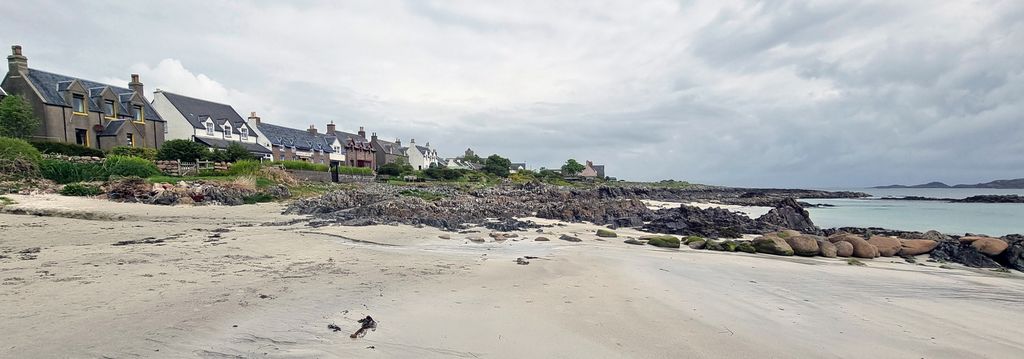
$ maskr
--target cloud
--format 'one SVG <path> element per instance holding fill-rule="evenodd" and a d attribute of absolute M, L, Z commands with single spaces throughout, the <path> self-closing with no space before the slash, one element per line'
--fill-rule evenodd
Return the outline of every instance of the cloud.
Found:
<path fill-rule="evenodd" d="M 1024 3 L 1017 1 L 777 1 L 607 1 L 572 3 L 536 1 L 508 3 L 409 1 L 341 2 L 313 1 L 300 3 L 258 2 L 211 3 L 198 1 L 166 2 L 143 7 L 125 3 L 62 2 L 2 3 L 0 11 L 13 19 L 0 24 L 3 41 L 24 43 L 32 65 L 93 78 L 122 78 L 130 70 L 141 73 L 146 86 L 231 103 L 239 112 L 258 111 L 266 121 L 302 128 L 333 121 L 350 132 L 362 125 L 384 137 L 429 141 L 449 156 L 471 147 L 481 153 L 500 153 L 534 166 L 556 167 L 568 157 L 605 163 L 611 176 L 634 179 L 674 178 L 716 184 L 763 186 L 844 186 L 941 181 L 964 183 L 1023 176 L 1024 99 L 1024 30 Z M 85 25 L 92 29 L 90 46 L 83 48 L 69 35 Z M 115 24 L 101 20 L 112 11 L 125 16 Z"/>

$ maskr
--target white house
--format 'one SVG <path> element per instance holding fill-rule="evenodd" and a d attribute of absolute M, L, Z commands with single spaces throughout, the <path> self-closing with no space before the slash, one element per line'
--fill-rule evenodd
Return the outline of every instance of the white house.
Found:
<path fill-rule="evenodd" d="M 409 164 L 414 168 L 420 170 L 428 168 L 432 165 L 444 165 L 441 158 L 438 156 L 437 151 L 431 148 L 428 141 L 425 146 L 416 145 L 415 139 L 411 139 L 409 147 L 402 148 L 403 153 L 408 156 Z"/>
<path fill-rule="evenodd" d="M 213 149 L 225 149 L 232 143 L 238 143 L 255 155 L 269 159 L 271 155 L 270 147 L 263 143 L 270 143 L 255 126 L 251 126 L 229 105 L 214 102 L 180 95 L 157 89 L 154 93 L 154 98 L 151 105 L 166 122 L 166 132 L 165 139 L 186 139 L 201 143 Z"/>

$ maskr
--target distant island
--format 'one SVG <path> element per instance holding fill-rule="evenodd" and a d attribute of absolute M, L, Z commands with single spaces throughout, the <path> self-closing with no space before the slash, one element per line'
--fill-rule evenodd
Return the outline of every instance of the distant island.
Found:
<path fill-rule="evenodd" d="M 1024 178 L 1017 178 L 1019 179 L 997 180 L 985 183 L 971 184 L 959 184 L 951 186 L 941 182 L 933 182 L 916 185 L 895 185 L 877 186 L 872 188 L 886 189 L 897 188 L 979 188 L 1002 189 L 1024 189 Z"/>

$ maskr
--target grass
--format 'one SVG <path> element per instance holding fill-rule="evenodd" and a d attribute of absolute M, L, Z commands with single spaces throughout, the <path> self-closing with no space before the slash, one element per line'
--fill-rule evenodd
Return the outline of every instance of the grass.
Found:
<path fill-rule="evenodd" d="M 59 192 L 61 195 L 68 196 L 95 196 L 103 193 L 103 191 L 97 186 L 79 183 L 72 183 L 64 186 Z"/>
<path fill-rule="evenodd" d="M 328 172 L 330 167 L 326 164 L 320 164 L 303 161 L 295 160 L 285 160 L 283 161 L 275 161 L 274 164 L 282 166 L 286 169 L 295 170 L 304 170 L 311 171 Z"/>
<path fill-rule="evenodd" d="M 11 205 L 16 203 L 15 201 L 9 198 L 4 196 L 0 196 L 0 206 L 2 206 Z"/>
<path fill-rule="evenodd" d="M 427 201 L 435 201 L 444 198 L 444 196 L 440 194 L 432 192 L 427 191 L 423 191 L 416 189 L 410 189 L 408 190 L 403 190 L 398 193 L 402 196 L 407 196 L 420 198 Z"/>
<path fill-rule="evenodd" d="M 246 204 L 250 204 L 270 202 L 274 201 L 275 199 L 274 197 L 268 194 L 264 193 L 258 193 L 243 197 L 243 202 Z"/>
<path fill-rule="evenodd" d="M 857 259 L 853 258 L 850 258 L 846 260 L 846 261 L 848 265 L 857 266 L 865 266 L 867 265 L 863 262 Z"/>

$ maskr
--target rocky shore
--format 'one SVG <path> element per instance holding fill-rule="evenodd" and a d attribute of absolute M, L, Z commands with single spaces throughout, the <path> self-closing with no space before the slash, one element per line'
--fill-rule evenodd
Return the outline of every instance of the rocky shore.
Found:
<path fill-rule="evenodd" d="M 896 200 L 919 201 L 938 201 L 954 203 L 1024 203 L 1024 196 L 1016 195 L 978 195 L 960 199 L 946 198 L 940 198 L 916 196 L 894 197 L 883 197 L 884 200 Z"/>

